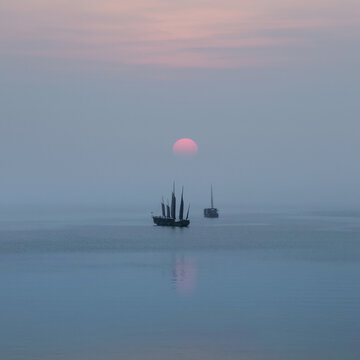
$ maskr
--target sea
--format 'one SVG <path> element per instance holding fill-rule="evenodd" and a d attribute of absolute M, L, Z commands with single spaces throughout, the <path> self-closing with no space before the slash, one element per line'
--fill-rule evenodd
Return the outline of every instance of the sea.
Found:
<path fill-rule="evenodd" d="M 312 211 L 220 211 L 219 219 L 204 219 L 200 211 L 192 216 L 189 228 L 170 228 L 154 226 L 149 213 L 103 207 L 87 209 L 1 209 L 0 215 L 0 360 L 356 360 L 360 359 L 360 211 L 346 210 Z"/>

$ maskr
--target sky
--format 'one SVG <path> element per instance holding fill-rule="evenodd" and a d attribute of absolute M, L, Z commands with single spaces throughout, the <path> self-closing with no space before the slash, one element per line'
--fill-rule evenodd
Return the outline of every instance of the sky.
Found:
<path fill-rule="evenodd" d="M 0 0 L 0 200 L 3 204 L 20 203 L 102 203 L 155 206 L 162 195 L 167 196 L 174 180 L 185 187 L 187 198 L 199 207 L 209 203 L 209 187 L 214 184 L 216 206 L 283 205 L 355 206 L 360 203 L 359 135 L 360 131 L 359 117 L 360 3 L 354 0 L 208 0 L 149 0 L 145 1 L 83 0 Z M 173 157 L 172 144 L 181 137 L 192 138 L 200 147 L 197 156 L 187 160 Z"/>

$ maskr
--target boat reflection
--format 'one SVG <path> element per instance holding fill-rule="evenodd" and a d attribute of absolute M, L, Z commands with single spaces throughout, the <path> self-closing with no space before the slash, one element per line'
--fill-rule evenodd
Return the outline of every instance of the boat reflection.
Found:
<path fill-rule="evenodd" d="M 184 255 L 176 255 L 173 262 L 173 282 L 175 289 L 177 293 L 183 295 L 187 295 L 191 294 L 195 291 L 196 287 L 196 263 L 194 259 L 188 258 Z"/>

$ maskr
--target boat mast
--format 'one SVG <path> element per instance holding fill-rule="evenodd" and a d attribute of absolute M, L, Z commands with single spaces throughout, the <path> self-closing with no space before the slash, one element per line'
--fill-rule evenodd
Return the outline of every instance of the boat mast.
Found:
<path fill-rule="evenodd" d="M 182 187 L 181 199 L 179 213 L 179 219 L 182 220 L 183 220 L 184 205 L 183 196 L 183 190 L 184 188 Z"/>
<path fill-rule="evenodd" d="M 213 203 L 213 193 L 212 184 L 211 186 L 211 208 L 214 208 Z"/>
<path fill-rule="evenodd" d="M 162 216 L 165 217 L 165 206 L 163 196 L 162 199 L 161 206 L 162 212 Z"/>
<path fill-rule="evenodd" d="M 175 181 L 173 184 L 173 188 L 171 204 L 171 217 L 174 219 L 176 219 L 176 205 L 175 188 Z"/>

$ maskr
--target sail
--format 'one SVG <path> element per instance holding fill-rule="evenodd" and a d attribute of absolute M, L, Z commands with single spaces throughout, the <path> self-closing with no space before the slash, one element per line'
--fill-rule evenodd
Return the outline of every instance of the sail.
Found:
<path fill-rule="evenodd" d="M 173 182 L 173 188 L 171 202 L 171 218 L 175 219 L 176 217 L 176 205 L 175 188 L 175 182 Z"/>
<path fill-rule="evenodd" d="M 162 212 L 162 216 L 165 217 L 166 216 L 165 213 L 165 206 L 164 201 L 162 198 L 161 206 Z"/>
<path fill-rule="evenodd" d="M 166 215 L 169 219 L 170 217 L 170 210 L 169 201 L 167 201 L 166 209 L 167 211 L 167 215 Z"/>
<path fill-rule="evenodd" d="M 183 189 L 182 187 L 181 199 L 179 213 L 179 219 L 182 220 L 183 220 L 184 205 L 183 196 Z"/>
<path fill-rule="evenodd" d="M 171 208 L 171 218 L 175 219 L 176 217 L 176 198 L 174 192 L 172 193 Z"/>
<path fill-rule="evenodd" d="M 190 207 L 190 204 L 189 204 L 186 217 L 186 220 L 188 220 Z"/>
<path fill-rule="evenodd" d="M 212 184 L 211 186 L 211 208 L 214 208 L 213 203 L 213 193 Z"/>

